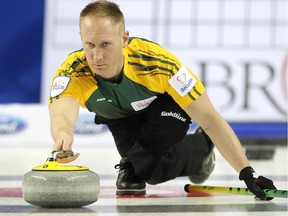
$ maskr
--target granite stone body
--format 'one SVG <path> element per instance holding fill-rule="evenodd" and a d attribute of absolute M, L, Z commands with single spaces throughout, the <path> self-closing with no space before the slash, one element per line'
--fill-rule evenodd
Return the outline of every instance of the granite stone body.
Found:
<path fill-rule="evenodd" d="M 100 183 L 99 178 L 97 174 L 89 170 L 81 170 L 77 171 L 31 171 L 25 174 L 22 184 L 22 190 L 23 196 L 25 201 L 31 204 L 42 207 L 55 208 L 68 208 L 79 207 L 91 204 L 98 200 L 98 196 L 100 192 Z"/>

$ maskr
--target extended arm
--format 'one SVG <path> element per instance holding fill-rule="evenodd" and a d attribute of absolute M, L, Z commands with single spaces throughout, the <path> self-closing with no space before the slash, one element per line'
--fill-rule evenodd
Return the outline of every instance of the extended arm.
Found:
<path fill-rule="evenodd" d="M 49 105 L 50 121 L 50 126 L 51 134 L 53 138 L 54 142 L 53 151 L 61 150 L 65 151 L 72 150 L 73 138 L 73 128 L 74 124 L 77 119 L 79 111 L 79 105 L 76 99 L 72 97 L 64 97 L 54 101 L 54 102 Z M 74 161 L 78 156 L 79 154 L 75 154 L 73 159 Z M 71 160 L 63 161 L 62 162 L 68 162 L 73 161 Z"/>
<path fill-rule="evenodd" d="M 194 102 L 185 109 L 188 115 L 199 125 L 200 125 L 207 134 L 211 139 L 219 151 L 222 155 L 231 165 L 238 173 L 245 167 L 250 166 L 239 140 L 227 122 L 214 108 L 209 99 L 206 93 L 204 93 Z"/>
<path fill-rule="evenodd" d="M 257 199 L 266 200 L 271 200 L 273 197 L 267 197 L 262 189 L 276 189 L 273 183 L 273 181 L 262 176 L 257 176 L 254 170 L 250 165 L 248 160 L 244 152 L 239 140 L 227 122 L 221 116 L 215 109 L 211 103 L 206 93 L 203 93 L 198 99 L 188 106 L 185 110 L 190 117 L 199 125 L 200 125 L 210 138 L 221 154 L 239 174 L 239 179 L 244 180 L 249 190 L 256 195 Z"/>

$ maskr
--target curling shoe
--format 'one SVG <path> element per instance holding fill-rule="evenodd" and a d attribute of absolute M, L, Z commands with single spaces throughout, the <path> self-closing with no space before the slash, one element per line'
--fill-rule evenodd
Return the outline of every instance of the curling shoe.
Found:
<path fill-rule="evenodd" d="M 199 133 L 203 134 L 206 138 L 208 143 L 210 144 L 210 148 L 208 153 L 204 158 L 203 160 L 201 169 L 196 174 L 189 176 L 190 181 L 195 184 L 200 184 L 204 182 L 208 179 L 210 175 L 213 171 L 215 166 L 215 160 L 214 145 L 211 140 L 201 127 L 200 127 L 196 129 L 195 134 L 199 134 Z"/>
<path fill-rule="evenodd" d="M 123 158 L 122 158 L 119 164 L 115 165 L 115 169 L 119 169 L 118 173 L 118 177 L 116 183 L 117 188 L 116 193 L 116 195 L 137 195 L 135 196 L 141 195 L 145 195 L 146 193 L 146 185 L 145 181 L 144 181 L 135 175 L 134 169 L 131 164 L 128 160 L 129 159 L 125 157 Z"/>

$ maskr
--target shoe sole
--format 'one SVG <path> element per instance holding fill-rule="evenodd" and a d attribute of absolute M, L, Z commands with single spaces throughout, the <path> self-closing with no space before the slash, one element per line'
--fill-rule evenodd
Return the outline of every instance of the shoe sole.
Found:
<path fill-rule="evenodd" d="M 146 193 L 146 189 L 138 189 L 140 190 L 134 189 L 117 189 L 116 191 L 116 195 L 124 196 L 126 195 L 130 196 L 130 195 L 134 196 L 133 195 L 139 196 L 140 195 L 145 195 Z"/>

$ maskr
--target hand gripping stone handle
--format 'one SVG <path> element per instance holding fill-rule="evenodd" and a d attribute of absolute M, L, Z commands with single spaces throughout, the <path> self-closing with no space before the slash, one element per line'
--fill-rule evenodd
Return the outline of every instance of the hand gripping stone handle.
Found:
<path fill-rule="evenodd" d="M 59 158 L 60 159 L 69 157 L 74 155 L 73 151 L 69 151 L 71 150 L 67 151 L 55 151 L 51 152 L 47 159 L 47 161 L 57 161 L 55 160 Z"/>

